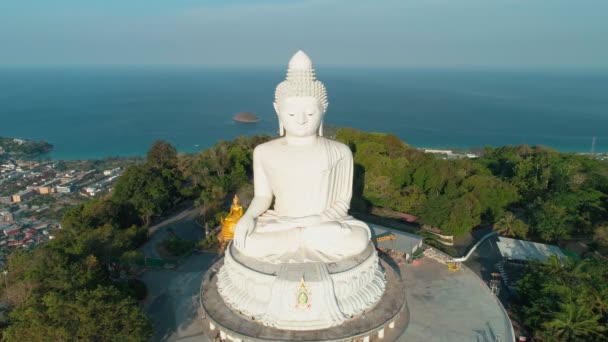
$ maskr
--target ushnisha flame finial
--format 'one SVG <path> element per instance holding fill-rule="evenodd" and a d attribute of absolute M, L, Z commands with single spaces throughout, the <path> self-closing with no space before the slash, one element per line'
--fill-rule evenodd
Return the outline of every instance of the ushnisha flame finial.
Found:
<path fill-rule="evenodd" d="M 300 97 L 309 96 L 316 97 L 320 102 L 325 112 L 328 106 L 326 87 L 316 77 L 315 71 L 313 67 L 310 59 L 302 50 L 298 50 L 292 57 L 289 62 L 286 79 L 277 86 L 275 93 L 275 103 L 279 103 L 284 99 L 288 97 Z"/>
<path fill-rule="evenodd" d="M 289 66 L 288 64 L 289 69 L 293 70 L 298 69 L 313 69 L 312 64 L 312 62 L 308 56 L 302 50 L 298 50 L 292 57 L 289 62 Z"/>

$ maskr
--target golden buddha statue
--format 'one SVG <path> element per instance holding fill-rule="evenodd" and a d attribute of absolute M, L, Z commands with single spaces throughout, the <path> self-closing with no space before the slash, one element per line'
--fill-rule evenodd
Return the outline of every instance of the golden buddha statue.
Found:
<path fill-rule="evenodd" d="M 233 239 L 236 225 L 241 217 L 243 216 L 243 208 L 239 204 L 237 195 L 235 195 L 232 202 L 229 215 L 222 219 L 221 218 L 221 223 L 222 227 L 218 238 L 222 242 L 227 242 Z"/>

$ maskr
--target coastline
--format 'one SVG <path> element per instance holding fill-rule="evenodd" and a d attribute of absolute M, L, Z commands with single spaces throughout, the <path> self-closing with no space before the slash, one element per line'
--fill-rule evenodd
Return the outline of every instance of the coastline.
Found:
<path fill-rule="evenodd" d="M 48 141 L 56 146 L 51 153 L 37 157 L 53 160 L 87 160 L 115 156 L 143 156 L 154 140 L 166 140 L 183 153 L 193 153 L 213 145 L 220 140 L 231 140 L 241 135 L 274 134 L 278 128 L 270 96 L 284 72 L 277 70 L 193 70 L 187 73 L 156 68 L 126 69 L 108 67 L 102 71 L 91 68 L 71 71 L 65 78 L 59 70 L 21 70 L 0 74 L 2 125 L 0 135 Z M 562 152 L 587 153 L 591 151 L 593 136 L 597 137 L 595 151 L 608 154 L 608 144 L 605 90 L 608 85 L 608 75 L 574 75 L 563 73 L 550 74 L 463 70 L 446 73 L 438 70 L 394 70 L 352 73 L 338 68 L 325 68 L 322 73 L 332 101 L 324 122 L 329 125 L 394 134 L 412 146 L 436 149 L 454 149 L 471 150 L 474 146 L 545 145 Z M 252 125 L 235 122 L 231 117 L 244 110 L 256 114 L 260 121 Z"/>
<path fill-rule="evenodd" d="M 61 153 L 56 157 L 52 155 L 57 152 L 54 150 L 48 153 L 25 157 L 20 157 L 15 159 L 46 161 L 88 161 L 101 160 L 124 159 L 136 159 L 145 158 L 147 152 L 147 148 L 138 153 L 119 154 L 113 153 L 103 154 L 103 152 L 92 152 L 87 155 L 74 155 L 67 152 Z M 417 146 L 408 144 L 410 148 L 421 150 L 425 150 L 429 153 L 447 154 L 456 155 L 465 155 L 470 154 L 477 155 L 486 147 L 471 147 L 467 148 L 457 147 L 447 147 L 443 145 L 436 146 L 432 145 Z M 570 154 L 585 155 L 608 161 L 608 151 L 598 151 L 592 154 L 588 151 L 566 151 L 553 148 L 549 146 L 540 145 L 535 146 L 542 146 L 560 153 Z M 178 153 L 185 154 L 196 154 L 212 146 L 221 141 L 219 140 L 209 145 L 192 146 L 186 149 L 177 147 Z M 498 148 L 504 146 L 518 146 L 522 144 L 512 144 L 506 145 L 494 146 L 486 145 L 494 148 Z M 223 140 L 232 140 L 230 139 L 221 139 Z M 0 155 L 0 160 L 3 158 Z"/>

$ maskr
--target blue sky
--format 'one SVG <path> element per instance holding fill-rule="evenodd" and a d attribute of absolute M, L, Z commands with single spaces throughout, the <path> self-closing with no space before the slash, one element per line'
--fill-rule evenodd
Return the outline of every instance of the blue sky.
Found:
<path fill-rule="evenodd" d="M 421 67 L 540 68 L 571 68 L 608 69 L 608 0 L 314 0 L 106 0 L 102 1 L 78 0 L 2 0 L 0 4 L 0 65 L 55 65 L 88 64 L 149 65 L 160 64 L 227 66 L 282 66 L 297 49 L 302 49 L 311 55 L 316 63 L 327 65 L 391 67 Z"/>

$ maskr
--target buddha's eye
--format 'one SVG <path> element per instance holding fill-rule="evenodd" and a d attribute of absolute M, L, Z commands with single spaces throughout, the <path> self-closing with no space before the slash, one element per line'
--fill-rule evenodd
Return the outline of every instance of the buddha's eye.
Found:
<path fill-rule="evenodd" d="M 308 116 L 312 116 L 315 114 L 311 113 L 307 113 Z"/>
<path fill-rule="evenodd" d="M 293 113 L 288 113 L 289 116 L 295 116 L 295 114 Z"/>

